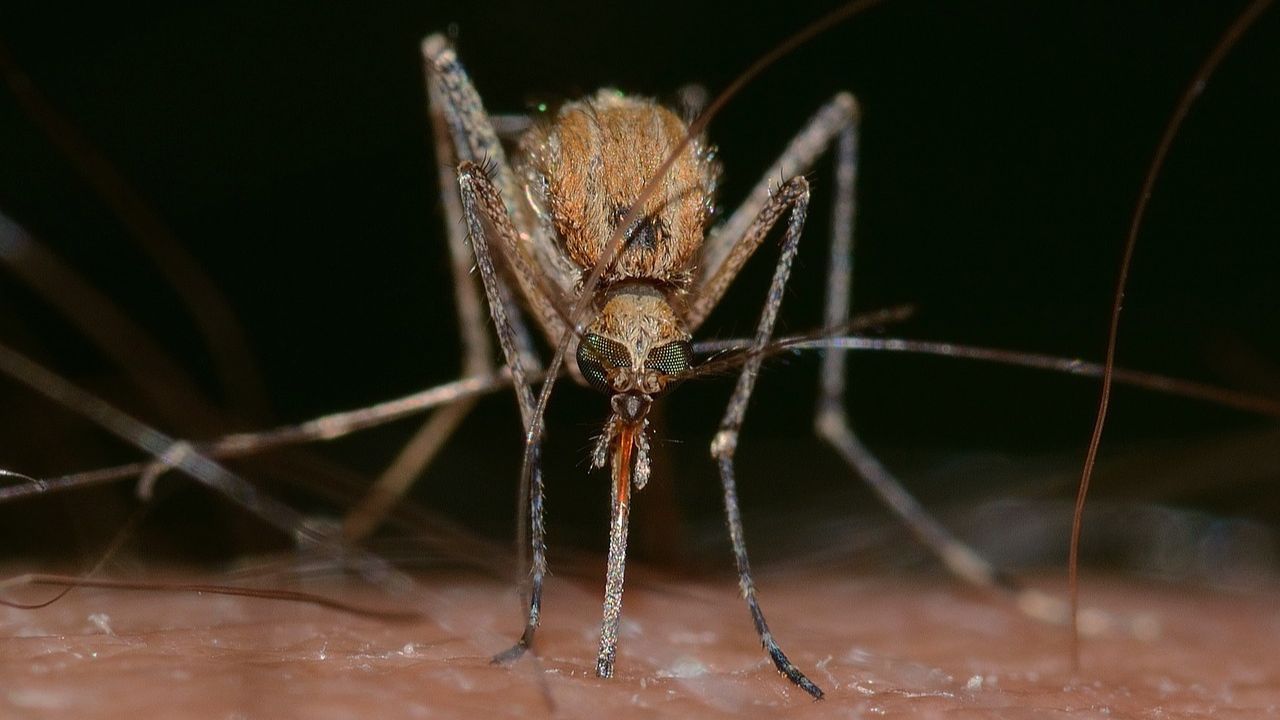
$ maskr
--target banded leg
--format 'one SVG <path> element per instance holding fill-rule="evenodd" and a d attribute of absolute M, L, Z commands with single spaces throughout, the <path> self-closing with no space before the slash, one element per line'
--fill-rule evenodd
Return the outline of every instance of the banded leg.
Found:
<path fill-rule="evenodd" d="M 816 699 L 823 698 L 823 692 L 794 665 L 775 641 L 760 607 L 750 569 L 736 489 L 734 457 L 740 430 L 763 358 L 758 352 L 771 338 L 786 284 L 807 214 L 809 190 L 807 181 L 801 176 L 789 181 L 777 190 L 755 219 L 744 238 L 763 237 L 784 213 L 790 211 L 781 254 L 772 279 L 767 298 L 748 356 L 711 448 L 721 476 L 726 516 L 740 581 L 741 592 L 747 604 L 762 644 L 779 671 L 795 684 Z"/>
<path fill-rule="evenodd" d="M 764 238 L 764 233 L 759 230 L 756 221 L 773 199 L 773 189 L 779 178 L 789 178 L 807 173 L 835 139 L 843 134 L 855 135 L 858 111 L 854 97 L 847 93 L 839 93 L 818 110 L 756 184 L 744 202 L 708 237 L 702 253 L 699 271 L 695 281 L 693 297 L 684 319 L 691 331 L 695 331 L 718 303 L 729 286 Z"/>
<path fill-rule="evenodd" d="M 501 204 L 515 231 L 509 238 L 502 238 L 501 254 L 510 262 L 518 265 L 512 278 L 519 287 L 525 302 L 552 343 L 559 341 L 565 330 L 558 304 L 560 298 L 572 296 L 577 279 L 577 271 L 569 260 L 565 258 L 542 224 L 532 216 L 532 210 L 524 200 L 523 189 L 507 160 L 500 138 L 483 106 L 479 96 L 449 43 L 442 35 L 431 35 L 423 41 L 422 51 L 428 77 L 438 100 L 459 162 L 467 161 L 485 167 L 499 193 Z M 536 273 L 522 268 L 539 268 Z"/>
<path fill-rule="evenodd" d="M 498 116 L 489 118 L 492 128 L 485 130 L 483 107 L 476 113 L 463 112 L 445 88 L 470 86 L 460 66 L 448 59 L 448 45 L 439 40 L 423 43 L 424 73 L 431 131 L 438 168 L 439 192 L 443 208 L 462 349 L 462 378 L 488 376 L 494 369 L 492 351 L 483 320 L 484 309 L 470 272 L 473 256 L 467 245 L 456 173 L 457 164 L 464 159 L 475 161 L 474 152 L 490 150 L 499 137 L 521 132 L 532 122 L 526 116 Z M 473 397 L 440 408 L 424 423 L 360 501 L 348 513 L 343 523 L 343 536 L 355 540 L 372 534 L 438 453 L 476 403 Z M 540 364 L 517 305 L 504 284 L 499 290 L 526 368 L 533 372 Z M 466 92 L 454 91 L 455 97 L 467 97 Z M 461 135 L 455 139 L 452 128 Z"/>
<path fill-rule="evenodd" d="M 500 295 L 501 285 L 491 251 L 486 229 L 492 230 L 503 242 L 513 239 L 516 230 L 504 208 L 499 190 L 479 166 L 465 160 L 459 167 L 459 184 L 466 225 L 504 357 L 511 370 L 524 428 L 528 435 L 536 402 L 516 342 L 515 334 Z M 541 471 L 540 449 L 535 448 L 529 494 L 530 543 L 532 553 L 527 621 L 521 637 L 513 647 L 495 657 L 493 662 L 505 662 L 519 657 L 529 648 L 540 619 L 541 596 L 546 570 L 545 529 L 543 519 L 544 487 Z"/>
<path fill-rule="evenodd" d="M 850 317 L 858 127 L 858 108 L 852 95 L 838 94 L 814 116 L 752 190 L 747 200 L 708 241 L 698 295 L 688 317 L 693 327 L 705 318 L 762 239 L 752 237 L 747 224 L 769 200 L 769 182 L 785 173 L 805 172 L 835 142 L 836 185 L 825 321 L 825 326 L 834 329 L 846 323 Z M 817 435 L 827 440 L 922 543 L 959 579 L 985 589 L 995 588 L 1018 593 L 1016 601 L 1028 614 L 1043 619 L 1056 619 L 1059 614 L 1042 594 L 1022 592 L 1009 577 L 1002 574 L 930 516 L 852 431 L 844 404 L 846 350 L 826 350 L 820 376 L 821 394 L 815 422 Z"/>
<path fill-rule="evenodd" d="M 550 242 L 539 227 L 527 217 L 527 206 L 515 200 L 521 196 L 521 189 L 507 161 L 501 140 L 528 127 L 532 121 L 526 116 L 501 115 L 491 116 L 487 114 L 476 91 L 448 42 L 438 34 L 423 40 L 422 51 L 437 159 L 449 168 L 440 175 L 441 194 L 445 209 L 452 268 L 456 278 L 469 278 L 471 251 L 467 249 L 463 229 L 465 222 L 457 183 L 459 163 L 468 162 L 487 168 L 486 175 L 497 190 L 512 230 L 510 237 L 504 237 L 499 252 L 514 264 L 515 279 L 543 325 L 551 319 L 559 323 L 559 316 L 554 308 L 554 298 L 563 295 L 566 279 L 534 271 L 535 263 L 524 251 L 525 244 L 540 248 Z M 541 365 L 520 309 L 507 282 L 501 282 L 497 287 L 515 335 L 514 339 L 528 371 Z M 479 320 L 479 313 L 472 310 L 465 321 Z M 482 323 L 476 323 L 478 332 L 483 335 Z"/>
<path fill-rule="evenodd" d="M 920 505 L 853 432 L 845 402 L 847 349 L 824 350 L 820 374 L 820 396 L 815 418 L 816 433 L 832 445 L 839 455 L 860 475 L 873 491 L 925 546 L 942 561 L 951 573 L 969 584 L 986 589 L 996 588 L 1014 592 L 1020 591 L 1015 583 L 945 528 Z M 856 205 L 857 139 L 856 124 L 851 124 L 839 134 L 836 150 L 836 194 L 833 218 L 824 324 L 827 328 L 841 327 L 849 321 L 851 309 L 853 234 Z M 1032 607 L 1023 598 L 1019 598 L 1022 608 Z M 1044 606 L 1041 598 L 1034 606 Z"/>

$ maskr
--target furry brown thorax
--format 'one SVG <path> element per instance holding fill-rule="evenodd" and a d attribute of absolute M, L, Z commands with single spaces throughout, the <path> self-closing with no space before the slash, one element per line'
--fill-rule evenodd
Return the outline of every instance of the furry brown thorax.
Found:
<path fill-rule="evenodd" d="M 580 269 L 591 269 L 599 259 L 613 230 L 662 163 L 684 139 L 689 128 L 675 113 L 651 100 L 627 97 L 607 88 L 588 99 L 564 105 L 551 122 L 534 127 L 521 140 L 522 171 L 528 198 L 541 222 L 548 223 L 563 250 Z M 718 172 L 712 151 L 701 141 L 694 141 L 679 155 L 658 191 L 647 201 L 640 219 L 629 232 L 630 242 L 605 275 L 606 284 L 626 279 L 645 279 L 682 286 L 687 285 L 689 267 L 701 247 L 705 228 L 711 216 Z"/>

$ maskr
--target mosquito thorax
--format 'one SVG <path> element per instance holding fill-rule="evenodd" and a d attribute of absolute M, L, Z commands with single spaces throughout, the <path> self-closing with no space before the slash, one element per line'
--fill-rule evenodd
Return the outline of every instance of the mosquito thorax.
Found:
<path fill-rule="evenodd" d="M 607 88 L 583 100 L 566 104 L 548 121 L 537 125 L 521 138 L 518 166 L 529 206 L 569 260 L 580 269 L 589 270 L 599 261 L 611 237 L 647 184 L 689 133 L 687 124 L 676 113 L 650 99 L 629 96 Z M 686 287 L 714 209 L 714 197 L 719 171 L 714 150 L 701 139 L 696 139 L 677 155 L 664 183 L 647 199 L 637 220 L 625 230 L 628 242 L 603 277 L 605 284 L 638 279 Z"/>

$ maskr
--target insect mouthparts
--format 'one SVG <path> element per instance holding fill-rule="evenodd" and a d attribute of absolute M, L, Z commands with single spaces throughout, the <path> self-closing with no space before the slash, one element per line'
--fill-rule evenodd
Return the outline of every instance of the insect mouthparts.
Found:
<path fill-rule="evenodd" d="M 653 400 L 647 395 L 636 393 L 620 393 L 611 396 L 611 406 L 616 415 L 625 422 L 629 424 L 634 424 L 642 420 L 646 416 Z"/>

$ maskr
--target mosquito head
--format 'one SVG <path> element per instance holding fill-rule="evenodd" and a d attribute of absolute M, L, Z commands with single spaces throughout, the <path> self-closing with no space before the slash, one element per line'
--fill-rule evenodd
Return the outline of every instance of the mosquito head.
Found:
<path fill-rule="evenodd" d="M 691 367 L 693 356 L 688 333 L 672 308 L 664 291 L 647 285 L 634 284 L 611 290 L 598 316 L 587 326 L 587 331 L 578 346 L 577 361 L 582 376 L 595 388 L 612 395 L 611 403 L 616 415 L 625 422 L 634 424 L 643 420 L 653 398 L 663 393 L 673 378 L 685 372 Z"/>

